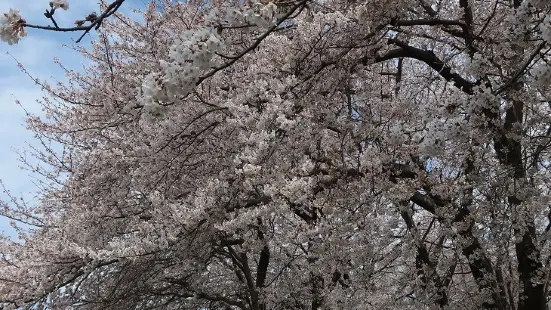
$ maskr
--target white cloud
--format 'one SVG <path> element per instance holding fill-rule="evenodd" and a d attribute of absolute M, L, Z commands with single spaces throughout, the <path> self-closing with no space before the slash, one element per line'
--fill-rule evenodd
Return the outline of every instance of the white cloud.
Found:
<path fill-rule="evenodd" d="M 53 55 L 54 53 L 59 47 L 54 41 L 43 38 L 33 36 L 29 36 L 7 50 L 12 56 L 11 56 L 6 53 L 0 54 L 0 69 L 3 71 L 13 69 L 16 63 L 13 57 L 22 63 L 26 68 L 42 65 L 47 61 L 46 55 Z M 0 76 L 4 78 L 4 73 Z M 51 59 L 49 59 L 50 63 Z"/>

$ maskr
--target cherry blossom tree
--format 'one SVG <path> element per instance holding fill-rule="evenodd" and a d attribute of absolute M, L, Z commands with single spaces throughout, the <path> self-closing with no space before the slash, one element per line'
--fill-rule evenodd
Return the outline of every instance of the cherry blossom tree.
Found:
<path fill-rule="evenodd" d="M 45 90 L 44 117 L 29 117 L 28 125 L 43 142 L 44 148 L 35 153 L 48 169 L 33 168 L 51 181 L 36 205 L 5 202 L 0 214 L 34 228 L 21 234 L 21 241 L 0 240 L 0 303 L 4 308 L 101 309 L 494 309 L 511 310 L 546 309 L 551 273 L 550 229 L 551 62 L 551 4 L 542 0 L 373 0 L 185 1 L 158 0 L 149 2 L 139 21 L 118 12 L 124 0 L 102 5 L 102 13 L 76 22 L 76 28 L 61 28 L 53 19 L 56 8 L 69 9 L 66 1 L 52 1 L 46 15 L 55 26 L 32 26 L 13 9 L 1 18 L 0 39 L 15 44 L 28 28 L 86 32 L 100 30 L 90 49 L 79 48 L 93 63 L 83 73 L 66 69 L 70 82 L 54 86 L 37 81 Z"/>

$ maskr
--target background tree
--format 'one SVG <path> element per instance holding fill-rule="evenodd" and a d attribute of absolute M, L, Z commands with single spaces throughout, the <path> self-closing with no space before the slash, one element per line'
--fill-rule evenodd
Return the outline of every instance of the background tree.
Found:
<path fill-rule="evenodd" d="M 44 101 L 46 118 L 29 118 L 29 126 L 42 138 L 63 145 L 62 153 L 48 149 L 36 155 L 52 168 L 49 177 L 60 185 L 45 191 L 37 207 L 16 206 L 4 209 L 3 214 L 36 226 L 20 243 L 4 239 L 0 246 L 0 301 L 4 307 L 171 309 L 519 309 L 545 309 L 550 273 L 549 145 L 551 8 L 546 1 L 381 0 L 357 1 L 177 1 L 150 1 L 140 22 L 116 12 L 124 0 L 105 6 L 98 39 L 83 54 L 95 62 L 84 74 L 67 71 L 72 83 L 55 87 L 42 84 L 54 99 Z M 12 10 L 2 21 L 1 38 L 14 44 L 30 25 Z"/>

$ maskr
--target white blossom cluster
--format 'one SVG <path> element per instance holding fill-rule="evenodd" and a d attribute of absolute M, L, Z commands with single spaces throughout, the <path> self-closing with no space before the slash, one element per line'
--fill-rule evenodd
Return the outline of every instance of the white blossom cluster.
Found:
<path fill-rule="evenodd" d="M 548 44 L 551 44 L 551 15 L 547 15 L 543 21 L 540 25 L 540 29 L 542 37 Z"/>
<path fill-rule="evenodd" d="M 68 10 L 69 6 L 69 5 L 67 0 L 54 0 L 50 2 L 50 6 L 55 9 L 60 8 L 65 9 L 63 10 Z"/>
<path fill-rule="evenodd" d="M 229 25 L 235 26 L 245 24 L 255 25 L 262 28 L 268 28 L 274 25 L 278 15 L 278 7 L 272 2 L 265 4 L 261 3 L 259 0 L 255 0 L 251 7 L 228 7 L 223 21 Z M 210 14 L 208 19 L 210 23 L 215 23 L 219 21 L 216 20 L 216 12 L 214 11 Z"/>
<path fill-rule="evenodd" d="M 187 31 L 183 33 L 183 38 L 175 43 L 171 48 L 169 53 L 170 61 L 161 61 L 162 74 L 152 73 L 146 76 L 142 85 L 142 95 L 139 99 L 145 108 L 144 112 L 156 115 L 161 114 L 162 108 L 157 102 L 170 102 L 176 98 L 181 96 L 185 96 L 192 91 L 201 75 L 210 67 L 210 62 L 215 54 L 223 45 L 223 43 L 219 36 L 210 28 L 203 28 L 196 31 Z"/>
<path fill-rule="evenodd" d="M 166 83 L 169 94 L 180 95 L 186 95 L 195 85 L 196 81 L 204 71 L 210 68 L 210 62 L 215 54 L 223 45 L 223 43 L 218 35 L 211 28 L 204 28 L 197 31 L 189 31 L 184 33 L 184 38 L 180 41 L 173 45 L 169 53 L 170 62 L 161 62 L 164 74 L 164 82 Z"/>
<path fill-rule="evenodd" d="M 490 64 L 489 61 L 484 58 L 484 56 L 478 53 L 475 53 L 473 57 L 468 62 L 466 67 L 467 67 L 468 72 L 476 77 L 482 76 L 487 68 L 488 68 Z"/>
<path fill-rule="evenodd" d="M 541 87 L 548 87 L 551 83 L 551 68 L 548 64 L 544 63 L 541 63 L 537 65 L 531 70 L 535 81 L 535 84 Z"/>
<path fill-rule="evenodd" d="M 18 43 L 19 39 L 27 34 L 23 26 L 25 21 L 19 13 L 19 10 L 14 9 L 10 9 L 9 13 L 4 13 L 0 18 L 0 40 L 6 42 L 11 45 Z"/>
<path fill-rule="evenodd" d="M 398 146 L 405 142 L 407 139 L 407 137 L 402 128 L 403 124 L 398 124 L 398 123 L 390 126 L 389 128 L 387 141 L 392 145 L 394 145 Z"/>
<path fill-rule="evenodd" d="M 157 116 L 161 114 L 163 109 L 157 102 L 170 102 L 178 97 L 185 97 L 192 91 L 202 74 L 211 67 L 211 62 L 216 53 L 224 46 L 223 40 L 212 25 L 218 24 L 217 10 L 213 8 L 211 13 L 207 16 L 205 24 L 211 26 L 200 28 L 196 30 L 187 30 L 182 33 L 182 38 L 178 40 L 170 49 L 169 55 L 170 61 L 161 61 L 160 64 L 162 69 L 162 73 L 152 73 L 145 77 L 142 87 L 143 96 L 139 99 L 145 108 L 144 112 Z M 264 28 L 274 25 L 277 18 L 277 6 L 273 3 L 263 4 L 259 0 L 255 0 L 252 6 L 241 10 L 234 8 L 228 9 L 223 20 L 231 26 L 239 25 L 246 23 Z"/>
<path fill-rule="evenodd" d="M 243 16 L 248 23 L 264 28 L 268 28 L 273 25 L 276 17 L 277 7 L 272 1 L 266 5 L 265 5 L 256 0 L 253 5 L 252 9 L 248 10 L 244 12 Z"/>
<path fill-rule="evenodd" d="M 428 157 L 438 156 L 444 151 L 444 147 L 446 139 L 443 129 L 443 124 L 438 121 L 433 122 L 428 124 L 427 127 L 426 133 L 423 140 L 420 142 L 419 147 L 420 153 Z"/>
<path fill-rule="evenodd" d="M 161 118 L 165 115 L 166 107 L 159 102 L 168 101 L 168 98 L 164 92 L 161 83 L 159 74 L 154 74 L 152 73 L 145 76 L 141 87 L 142 95 L 137 96 L 137 100 L 143 105 L 142 111 L 143 115 L 147 115 L 147 120 L 152 120 L 157 118 Z"/>

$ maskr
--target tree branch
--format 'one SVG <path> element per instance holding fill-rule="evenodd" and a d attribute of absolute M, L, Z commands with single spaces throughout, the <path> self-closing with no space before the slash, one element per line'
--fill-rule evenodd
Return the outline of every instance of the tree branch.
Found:
<path fill-rule="evenodd" d="M 431 19 L 417 19 L 415 20 L 395 20 L 391 21 L 391 25 L 396 26 L 406 26 L 427 25 L 431 26 L 440 25 L 452 25 L 459 26 L 463 28 L 467 26 L 463 22 L 456 20 Z"/>
<path fill-rule="evenodd" d="M 85 35 L 93 29 L 97 30 L 100 28 L 101 24 L 105 18 L 107 18 L 116 12 L 125 1 L 126 0 L 116 0 L 108 6 L 102 14 L 92 21 L 90 25 L 86 26 L 82 26 L 62 28 L 58 27 L 54 20 L 55 27 L 35 25 L 26 23 L 22 25 L 24 27 L 38 29 L 48 30 L 52 31 L 65 32 L 84 31 L 84 33 L 77 39 L 76 43 L 79 43 Z"/>

